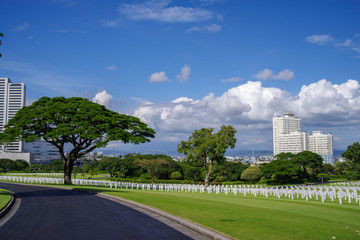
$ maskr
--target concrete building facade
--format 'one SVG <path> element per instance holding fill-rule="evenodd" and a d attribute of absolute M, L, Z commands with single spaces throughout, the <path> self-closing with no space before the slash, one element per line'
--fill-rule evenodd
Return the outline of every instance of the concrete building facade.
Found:
<path fill-rule="evenodd" d="M 274 156 L 284 151 L 284 149 L 287 149 L 285 143 L 289 143 L 289 147 L 292 149 L 301 149 L 301 120 L 300 118 L 294 116 L 294 113 L 286 112 L 283 117 L 279 116 L 273 118 L 273 144 Z"/>
<path fill-rule="evenodd" d="M 0 132 L 4 131 L 4 127 L 10 119 L 14 117 L 17 112 L 25 105 L 25 99 L 26 89 L 24 83 L 12 83 L 9 78 L 0 78 Z M 0 146 L 0 150 L 11 152 L 22 152 L 23 145 L 23 141 L 16 141 L 11 143 L 10 143 L 5 146 Z"/>
<path fill-rule="evenodd" d="M 320 155 L 324 159 L 324 163 L 328 163 L 333 164 L 333 138 L 331 133 L 325 134 L 321 131 L 313 131 L 312 135 L 301 131 L 301 118 L 295 117 L 294 113 L 288 112 L 284 114 L 284 117 L 279 116 L 273 117 L 273 149 L 274 155 L 284 152 L 290 152 L 295 154 L 304 151 L 311 151 Z"/>
<path fill-rule="evenodd" d="M 334 164 L 333 157 L 333 137 L 331 133 L 327 134 L 323 134 L 323 132 L 321 131 L 313 131 L 312 135 L 309 135 L 308 140 L 308 150 L 316 153 L 320 155 L 321 155 L 324 160 L 324 163 Z"/>

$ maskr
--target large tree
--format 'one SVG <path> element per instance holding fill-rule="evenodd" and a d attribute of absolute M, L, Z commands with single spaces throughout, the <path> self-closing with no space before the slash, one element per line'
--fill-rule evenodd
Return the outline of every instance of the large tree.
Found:
<path fill-rule="evenodd" d="M 179 153 L 184 153 L 188 161 L 196 161 L 201 163 L 205 169 L 205 189 L 209 184 L 209 179 L 211 172 L 213 164 L 222 164 L 225 160 L 224 155 L 227 148 L 234 148 L 236 141 L 235 135 L 236 131 L 232 126 L 225 126 L 223 125 L 217 133 L 213 133 L 214 128 L 203 128 L 199 130 L 195 130 L 189 138 L 188 141 L 183 141 L 179 144 L 177 149 Z"/>
<path fill-rule="evenodd" d="M 270 163 L 262 164 L 260 167 L 262 172 L 265 176 L 267 179 L 271 179 L 279 181 L 282 184 L 286 182 L 289 182 L 296 178 L 300 173 L 301 172 L 301 168 L 296 164 L 292 163 L 291 161 L 280 159 L 272 161 Z"/>
<path fill-rule="evenodd" d="M 316 174 L 320 172 L 322 166 L 323 160 L 323 159 L 319 154 L 309 151 L 302 151 L 304 152 L 297 153 L 293 159 L 291 159 L 291 161 L 299 165 L 303 172 L 301 177 L 305 178 L 309 177 L 309 172 L 308 174 L 307 168 L 310 168 L 314 170 Z"/>
<path fill-rule="evenodd" d="M 43 139 L 57 147 L 64 165 L 64 176 L 65 184 L 71 184 L 71 174 L 75 160 L 87 154 L 97 148 L 104 147 L 111 141 L 121 141 L 124 143 L 132 143 L 136 144 L 148 142 L 154 137 L 155 131 L 150 128 L 136 117 L 121 114 L 107 109 L 103 106 L 92 102 L 87 99 L 76 97 L 71 98 L 57 97 L 53 98 L 43 97 L 30 106 L 22 107 L 8 123 L 5 127 L 4 132 L 0 134 L 0 142 L 5 143 L 20 139 L 30 142 Z M 73 148 L 66 155 L 65 150 L 66 143 Z"/>
<path fill-rule="evenodd" d="M 341 156 L 352 162 L 356 163 L 360 163 L 360 146 L 359 142 L 354 142 L 353 144 L 348 146 L 346 151 L 341 154 Z"/>
<path fill-rule="evenodd" d="M 249 181 L 254 181 L 258 180 L 262 177 L 262 173 L 259 167 L 253 166 L 255 167 L 250 167 L 244 170 L 241 174 L 241 179 L 243 179 Z"/>
<path fill-rule="evenodd" d="M 290 162 L 298 165 L 302 170 L 301 176 L 299 177 L 305 178 L 309 177 L 309 175 L 307 171 L 307 167 L 312 169 L 317 173 L 321 171 L 323 159 L 320 155 L 310 151 L 304 151 L 296 154 L 290 153 L 291 152 L 277 154 L 275 157 L 275 160 L 279 160 L 290 161 Z"/>
<path fill-rule="evenodd" d="M 144 157 L 139 157 L 141 158 L 136 159 L 134 163 L 140 166 L 145 169 L 148 173 L 151 179 L 153 184 L 155 183 L 155 180 L 158 176 L 161 166 L 166 165 L 169 163 L 164 159 L 160 157 L 149 157 L 149 155 L 145 155 Z"/>

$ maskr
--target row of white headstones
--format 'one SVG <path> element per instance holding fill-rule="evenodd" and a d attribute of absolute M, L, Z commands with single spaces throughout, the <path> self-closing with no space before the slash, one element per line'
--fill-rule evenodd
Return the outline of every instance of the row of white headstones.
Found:
<path fill-rule="evenodd" d="M 352 182 L 335 183 L 328 186 L 317 185 L 307 186 L 268 187 L 260 185 L 210 185 L 206 189 L 204 185 L 186 184 L 151 184 L 137 183 L 121 182 L 105 181 L 81 179 L 72 179 L 72 183 L 76 185 L 117 188 L 163 191 L 194 192 L 205 193 L 203 192 L 220 194 L 223 193 L 227 195 L 232 192 L 235 195 L 251 195 L 256 197 L 261 196 L 268 198 L 270 197 L 283 198 L 311 200 L 320 200 L 324 203 L 328 198 L 333 202 L 337 200 L 341 205 L 345 200 L 349 203 L 356 202 L 360 205 L 360 181 Z M 0 181 L 4 181 L 37 184 L 64 184 L 64 179 L 54 177 L 50 174 L 39 177 L 27 177 L 14 175 L 10 176 L 6 175 L 0 176 Z"/>

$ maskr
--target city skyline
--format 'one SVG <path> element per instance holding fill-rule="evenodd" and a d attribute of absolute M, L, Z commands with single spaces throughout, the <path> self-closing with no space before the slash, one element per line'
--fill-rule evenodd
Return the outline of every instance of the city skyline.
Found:
<path fill-rule="evenodd" d="M 126 152 L 161 152 L 167 150 L 174 151 L 181 140 L 187 140 L 194 130 L 204 127 L 219 129 L 221 125 L 232 125 L 238 130 L 236 150 L 272 150 L 272 118 L 290 110 L 302 119 L 303 131 L 321 130 L 334 135 L 334 149 L 344 149 L 351 144 L 359 141 L 360 133 L 360 19 L 358 12 L 360 2 L 351 0 L 283 1 L 188 0 L 108 1 L 63 0 L 43 1 L 6 0 L 2 4 L 3 12 L 0 17 L 0 30 L 4 35 L 0 49 L 0 77 L 23 83 L 27 86 L 27 105 L 43 96 L 86 97 L 118 112 L 137 116 L 157 131 L 156 138 L 149 143 L 137 146 L 110 143 L 108 148 Z"/>

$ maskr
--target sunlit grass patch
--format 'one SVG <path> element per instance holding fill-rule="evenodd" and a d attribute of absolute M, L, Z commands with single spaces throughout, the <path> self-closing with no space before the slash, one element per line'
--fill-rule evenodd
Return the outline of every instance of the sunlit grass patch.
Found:
<path fill-rule="evenodd" d="M 11 198 L 11 194 L 7 191 L 3 189 L 0 189 L 0 210 L 4 208 L 10 200 Z"/>
<path fill-rule="evenodd" d="M 271 198 L 234 195 L 182 192 L 153 191 L 124 189 L 109 189 L 93 187 L 73 186 L 71 187 L 90 190 L 121 197 L 155 207 L 185 218 L 229 235 L 235 238 L 242 239 L 332 239 L 333 236 L 337 239 L 355 239 L 359 238 L 360 222 L 360 208 L 358 204 L 345 204 L 341 205 L 330 202 L 296 200 L 281 198 Z"/>

